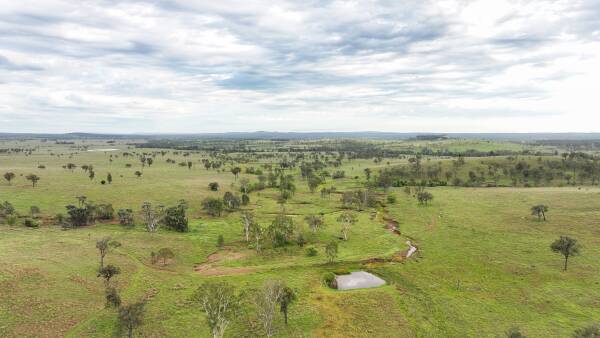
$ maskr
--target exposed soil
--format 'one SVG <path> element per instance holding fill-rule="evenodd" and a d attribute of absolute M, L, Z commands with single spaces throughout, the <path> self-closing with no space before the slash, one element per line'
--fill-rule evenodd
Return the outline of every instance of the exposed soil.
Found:
<path fill-rule="evenodd" d="M 214 276 L 233 275 L 250 273 L 256 270 L 255 268 L 247 267 L 227 267 L 219 266 L 221 262 L 241 259 L 249 255 L 248 253 L 240 252 L 235 252 L 226 248 L 226 250 L 218 251 L 208 256 L 205 263 L 196 264 L 194 267 L 194 271 L 198 272 L 206 276 Z"/>

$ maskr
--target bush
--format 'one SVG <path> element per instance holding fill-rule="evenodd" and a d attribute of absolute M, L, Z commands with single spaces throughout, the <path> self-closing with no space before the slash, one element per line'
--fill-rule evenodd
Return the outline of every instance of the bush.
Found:
<path fill-rule="evenodd" d="M 24 226 L 32 228 L 38 228 L 39 226 L 38 222 L 32 219 L 28 218 L 27 217 L 24 221 Z"/>
<path fill-rule="evenodd" d="M 318 250 L 313 247 L 308 247 L 306 251 L 306 255 L 309 257 L 313 257 L 318 255 Z"/>
<path fill-rule="evenodd" d="M 119 224 L 125 226 L 133 226 L 134 224 L 134 220 L 133 213 L 132 209 L 119 209 L 118 213 L 117 213 L 119 221 Z"/>
<path fill-rule="evenodd" d="M 114 217 L 114 210 L 112 206 L 112 204 L 98 204 L 96 207 L 96 218 L 102 220 L 112 220 Z"/>
<path fill-rule="evenodd" d="M 7 225 L 12 226 L 14 226 L 17 222 L 17 216 L 13 215 L 9 215 L 8 217 L 7 215 L 5 221 Z"/>
<path fill-rule="evenodd" d="M 178 206 L 170 207 L 165 210 L 165 215 L 163 221 L 166 227 L 173 230 L 180 232 L 185 232 L 189 231 L 188 222 L 186 215 L 186 204 L 182 202 Z"/>
<path fill-rule="evenodd" d="M 337 285 L 336 276 L 334 273 L 330 272 L 329 272 L 325 274 L 322 279 L 324 284 L 329 287 L 335 289 L 337 289 Z"/>

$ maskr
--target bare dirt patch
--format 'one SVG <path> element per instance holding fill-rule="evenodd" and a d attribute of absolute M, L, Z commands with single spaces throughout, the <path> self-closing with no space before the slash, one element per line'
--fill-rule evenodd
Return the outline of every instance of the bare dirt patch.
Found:
<path fill-rule="evenodd" d="M 217 276 L 228 275 L 245 274 L 250 273 L 256 270 L 255 268 L 247 267 L 225 267 L 219 265 L 223 262 L 242 259 L 248 256 L 250 252 L 238 252 L 227 249 L 226 250 L 218 251 L 208 256 L 206 263 L 196 264 L 194 267 L 194 271 L 198 272 L 206 276 Z"/>

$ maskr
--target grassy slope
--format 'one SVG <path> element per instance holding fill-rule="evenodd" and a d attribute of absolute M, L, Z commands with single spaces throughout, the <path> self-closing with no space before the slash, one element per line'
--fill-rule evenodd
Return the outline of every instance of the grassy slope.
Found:
<path fill-rule="evenodd" d="M 70 231 L 44 227 L 34 230 L 17 227 L 0 226 L 0 309 L 0 336 L 109 336 L 115 331 L 115 310 L 103 309 L 103 284 L 94 276 L 98 258 L 93 243 L 102 236 L 111 235 L 123 242 L 123 247 L 108 256 L 107 261 L 122 267 L 124 274 L 115 278 L 126 302 L 150 296 L 146 322 L 142 330 L 143 336 L 207 336 L 208 332 L 200 310 L 188 300 L 198 284 L 208 278 L 222 278 L 245 290 L 257 287 L 267 278 L 281 278 L 298 290 L 300 301 L 292 307 L 289 327 L 278 324 L 281 336 L 371 336 L 391 337 L 414 336 L 494 336 L 517 324 L 528 337 L 567 336 L 576 328 L 600 319 L 600 287 L 597 283 L 600 256 L 598 217 L 600 190 L 587 188 L 489 189 L 438 188 L 431 190 L 436 197 L 432 206 L 422 207 L 398 189 L 399 202 L 388 210 L 399 221 L 403 234 L 414 239 L 420 249 L 418 256 L 404 263 L 366 266 L 392 283 L 377 289 L 340 292 L 329 290 L 320 285 L 320 275 L 338 266 L 326 266 L 322 248 L 326 242 L 339 234 L 335 219 L 339 204 L 336 197 L 324 200 L 307 192 L 304 182 L 298 181 L 300 191 L 286 208 L 299 222 L 303 214 L 325 212 L 329 227 L 315 237 L 308 237 L 321 252 L 316 258 L 305 257 L 297 247 L 258 256 L 252 253 L 239 260 L 222 263 L 231 267 L 250 266 L 255 273 L 222 277 L 203 277 L 191 269 L 193 265 L 204 261 L 215 249 L 216 238 L 222 233 L 231 249 L 244 252 L 237 212 L 220 219 L 199 218 L 198 201 L 209 193 L 205 184 L 216 179 L 225 187 L 234 179 L 230 173 L 207 172 L 199 167 L 191 170 L 168 165 L 159 160 L 138 180 L 130 176 L 137 168 L 124 168 L 125 159 L 119 158 L 109 167 L 104 153 L 87 153 L 70 160 L 43 155 L 0 157 L 0 172 L 11 169 L 25 174 L 36 171 L 37 161 L 49 167 L 40 171 L 40 186 L 32 190 L 21 177 L 12 187 L 0 184 L 0 200 L 11 200 L 22 213 L 33 203 L 49 214 L 58 212 L 77 195 L 84 194 L 94 201 L 112 202 L 117 207 L 137 207 L 146 199 L 169 204 L 186 197 L 191 203 L 193 218 L 191 232 L 184 234 L 166 232 L 150 235 L 140 227 L 130 230 L 114 225 L 101 225 Z M 406 248 L 404 237 L 392 236 L 365 212 L 352 231 L 348 242 L 340 244 L 341 266 L 359 268 L 358 260 L 387 255 Z M 560 234 L 569 234 L 579 239 L 584 247 L 582 256 L 573 258 L 568 273 L 561 272 L 562 260 L 547 247 Z M 252 206 L 263 224 L 267 224 L 280 208 L 272 201 L 273 190 L 252 194 Z M 98 178 L 110 169 L 116 179 L 111 187 L 93 183 L 80 170 L 70 173 L 59 166 L 69 162 L 94 164 Z M 161 247 L 172 247 L 177 255 L 177 263 L 164 269 L 148 265 L 148 253 Z M 528 216 L 528 206 L 541 202 L 550 205 L 549 220 L 543 224 Z M 229 336 L 243 336 L 250 321 L 241 315 L 228 332 Z M 365 166 L 374 167 L 370 161 L 356 161 L 342 168 L 351 176 L 360 174 Z M 335 182 L 339 190 L 356 186 L 355 179 Z"/>

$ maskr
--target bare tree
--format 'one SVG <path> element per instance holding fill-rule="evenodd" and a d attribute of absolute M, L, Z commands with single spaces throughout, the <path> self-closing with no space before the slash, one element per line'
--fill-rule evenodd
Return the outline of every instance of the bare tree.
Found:
<path fill-rule="evenodd" d="M 164 207 L 160 205 L 153 208 L 151 202 L 145 202 L 142 206 L 142 217 L 146 226 L 148 231 L 152 233 L 156 232 L 158 230 L 164 211 Z"/>
<path fill-rule="evenodd" d="M 341 230 L 344 240 L 348 240 L 348 233 L 351 226 L 357 222 L 357 218 L 356 217 L 353 213 L 349 212 L 344 212 L 338 217 L 337 221 L 341 222 Z"/>
<path fill-rule="evenodd" d="M 262 287 L 255 295 L 255 302 L 258 319 L 262 325 L 267 337 L 271 337 L 275 334 L 274 319 L 277 309 L 284 292 L 285 285 L 280 281 L 267 280 Z"/>
<path fill-rule="evenodd" d="M 201 285 L 197 290 L 193 298 L 199 303 L 206 315 L 206 319 L 214 338 L 223 338 L 226 329 L 238 311 L 240 304 L 240 297 L 236 294 L 233 286 L 228 283 L 224 282 L 208 281 Z"/>
<path fill-rule="evenodd" d="M 241 215 L 242 222 L 244 227 L 245 241 L 249 242 L 250 231 L 251 225 L 254 221 L 254 215 L 250 212 L 243 212 Z"/>

